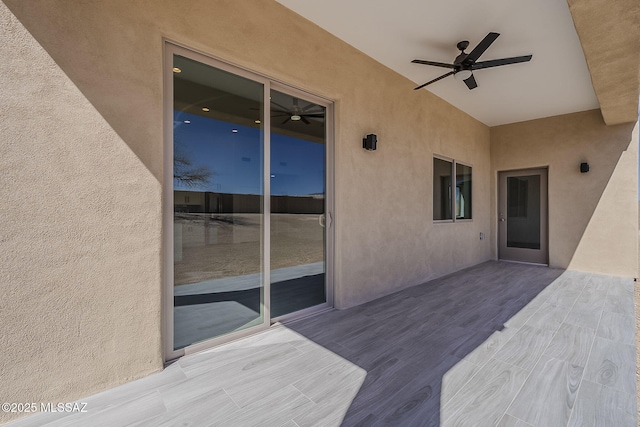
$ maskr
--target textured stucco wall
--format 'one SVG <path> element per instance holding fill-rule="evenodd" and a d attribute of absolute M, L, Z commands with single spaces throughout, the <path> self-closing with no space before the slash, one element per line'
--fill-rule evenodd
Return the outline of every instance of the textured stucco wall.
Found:
<path fill-rule="evenodd" d="M 159 182 L 122 139 L 4 5 L 0 4 L 0 179 L 1 218 L 0 245 L 0 347 L 0 400 L 4 402 L 63 402 L 161 369 L 160 338 L 160 206 L 161 188 Z M 0 422 L 8 419 L 9 414 L 0 413 Z"/>
<path fill-rule="evenodd" d="M 576 30 L 579 37 L 591 77 L 592 82 L 605 122 L 610 125 L 636 121 L 638 116 L 638 100 L 640 84 L 640 19 L 640 3 L 636 0 L 567 0 Z"/>
<path fill-rule="evenodd" d="M 3 350 L 0 395 L 2 401 L 64 401 L 84 396 L 161 368 L 161 193 L 163 130 L 162 58 L 163 37 L 336 101 L 336 306 L 345 308 L 491 258 L 489 240 L 479 241 L 479 232 L 489 233 L 489 128 L 426 91 L 412 91 L 413 84 L 273 1 L 131 1 L 5 0 L 0 5 L 0 87 L 0 154 L 2 218 L 0 281 L 5 292 L 0 313 L 0 338 Z M 432 155 L 436 153 L 473 165 L 473 222 L 452 224 L 432 224 Z M 363 135 L 377 133 L 379 151 L 367 152 L 360 147 Z"/>
<path fill-rule="evenodd" d="M 491 128 L 492 218 L 496 218 L 497 178 L 498 171 L 548 166 L 549 258 L 551 266 L 620 276 L 635 277 L 638 267 L 637 219 L 638 215 L 637 190 L 638 129 L 636 122 L 612 126 L 605 125 L 599 110 L 595 110 L 501 126 Z M 583 175 L 579 172 L 580 162 L 589 162 L 591 171 Z M 491 221 L 492 241 L 496 241 L 496 221 Z M 493 244 L 492 248 L 495 259 L 497 246 Z"/>

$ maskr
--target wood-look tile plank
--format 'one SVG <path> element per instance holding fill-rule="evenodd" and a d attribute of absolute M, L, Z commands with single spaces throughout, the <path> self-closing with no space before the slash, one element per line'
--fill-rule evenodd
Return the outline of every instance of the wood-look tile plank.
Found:
<path fill-rule="evenodd" d="M 634 289 L 634 283 L 633 279 L 629 278 L 621 277 L 613 277 L 609 276 L 611 281 L 609 289 L 609 294 L 621 296 L 633 297 Z"/>
<path fill-rule="evenodd" d="M 425 367 L 413 365 L 397 359 L 392 359 L 368 372 L 366 377 L 358 394 L 353 401 L 351 406 L 348 411 L 347 418 L 358 413 L 374 414 L 376 409 L 378 409 L 382 402 L 387 402 L 389 398 L 413 379 L 421 375 Z"/>
<path fill-rule="evenodd" d="M 564 280 L 562 284 L 562 288 L 584 289 L 593 276 L 591 273 L 582 272 L 578 271 L 570 270 L 566 270 L 562 275 Z"/>
<path fill-rule="evenodd" d="M 464 425 L 475 426 L 480 419 L 486 425 L 495 425 L 501 418 L 514 397 L 525 381 L 528 374 L 526 370 L 492 359 L 443 407 L 441 415 L 443 426 L 460 426 Z"/>
<path fill-rule="evenodd" d="M 492 358 L 498 350 L 518 332 L 519 328 L 505 327 L 504 329 L 495 332 L 491 335 L 480 345 L 464 357 L 465 360 L 474 364 L 482 366 Z"/>
<path fill-rule="evenodd" d="M 302 353 L 296 357 L 288 359 L 285 363 L 274 364 L 257 371 L 236 376 L 230 380 L 225 377 L 224 381 L 225 385 L 224 389 L 229 395 L 240 407 L 244 407 L 259 400 L 266 393 L 271 393 L 295 382 L 305 378 L 329 366 L 338 362 L 350 365 L 352 364 L 329 351 L 323 349 L 322 351 Z M 215 376 L 209 377 L 216 381 Z"/>
<path fill-rule="evenodd" d="M 529 371 L 534 367 L 538 360 L 542 355 L 554 336 L 553 332 L 545 329 L 541 329 L 525 325 L 499 350 L 495 353 L 494 358 L 501 361 L 514 365 Z"/>
<path fill-rule="evenodd" d="M 636 373 L 635 346 L 596 337 L 594 343 L 584 374 L 584 378 L 595 383 L 607 386 L 626 393 L 636 394 Z"/>
<path fill-rule="evenodd" d="M 180 399 L 180 402 L 174 402 L 173 406 L 169 407 L 166 413 L 149 420 L 148 425 L 152 425 L 158 427 L 169 427 L 179 425 L 190 425 L 195 426 L 208 424 L 216 418 L 227 418 L 239 413 L 240 409 L 223 390 L 201 393 L 195 397 Z"/>
<path fill-rule="evenodd" d="M 555 304 L 560 305 L 564 305 L 572 307 L 578 298 L 582 293 L 582 289 L 566 288 L 567 289 L 562 289 L 553 294 L 549 299 Z"/>
<path fill-rule="evenodd" d="M 599 337 L 624 343 L 624 344 L 635 345 L 635 317 L 617 313 L 603 312 L 596 334 Z"/>
<path fill-rule="evenodd" d="M 564 320 L 565 323 L 588 328 L 595 330 L 598 326 L 602 312 L 602 307 L 604 303 L 604 298 L 596 305 L 589 303 L 576 302 Z"/>
<path fill-rule="evenodd" d="M 634 309 L 633 296 L 607 294 L 604 306 L 603 311 L 623 314 L 629 316 L 634 316 Z"/>
<path fill-rule="evenodd" d="M 358 351 L 353 351 L 343 356 L 354 364 L 362 368 L 368 372 L 390 359 L 397 358 L 402 358 L 406 351 L 403 346 L 397 345 L 391 345 L 379 341 L 375 341 Z"/>
<path fill-rule="evenodd" d="M 463 359 L 459 361 L 447 371 L 442 378 L 442 382 L 440 394 L 441 396 L 440 400 L 443 405 L 447 403 L 452 398 L 462 389 L 465 384 L 471 380 L 476 373 L 480 371 L 481 366 L 474 364 Z"/>
<path fill-rule="evenodd" d="M 292 386 L 288 386 L 275 392 L 265 395 L 265 397 L 249 405 L 240 412 L 227 417 L 222 417 L 212 420 L 211 426 L 231 427 L 234 426 L 242 427 L 279 425 L 293 419 L 311 409 L 315 404 L 305 396 Z"/>
<path fill-rule="evenodd" d="M 372 322 L 369 327 L 355 333 L 341 337 L 337 342 L 341 345 L 356 352 L 363 349 L 373 343 L 382 341 L 384 342 L 401 341 L 405 338 L 411 338 L 415 333 L 416 322 L 411 317 L 403 316 L 393 316 L 382 321 L 376 322 Z"/>
<path fill-rule="evenodd" d="M 208 358 L 199 359 L 195 362 L 191 361 L 186 361 L 180 365 L 187 377 L 193 377 L 211 372 L 219 372 L 221 380 L 225 378 L 235 378 L 239 373 L 246 372 L 250 370 L 257 371 L 263 367 L 268 366 L 274 363 L 283 363 L 288 359 L 293 358 L 303 353 L 295 347 L 287 343 L 281 344 L 274 343 L 261 346 L 248 348 L 239 350 L 233 349 L 227 354 L 213 354 Z"/>
<path fill-rule="evenodd" d="M 564 323 L 555 334 L 544 354 L 546 356 L 566 361 L 570 363 L 584 368 L 587 362 L 595 334 L 595 330 Z"/>
<path fill-rule="evenodd" d="M 537 312 L 546 300 L 548 300 L 549 296 L 539 298 L 537 297 L 525 306 L 506 321 L 504 322 L 504 326 L 511 328 L 521 328 L 530 319 L 533 314 Z"/>
<path fill-rule="evenodd" d="M 583 380 L 576 400 L 574 408 L 568 427 L 595 427 L 600 426 L 633 427 L 637 427 L 637 409 L 636 396 L 631 394 L 625 393 L 587 380 Z"/>
<path fill-rule="evenodd" d="M 310 408 L 305 412 L 297 416 L 294 420 L 300 427 L 323 426 L 340 426 L 351 405 L 361 388 L 364 378 L 361 378 L 338 389 L 334 389 L 332 394 Z"/>
<path fill-rule="evenodd" d="M 161 387 L 157 389 L 164 403 L 168 410 L 172 410 L 175 408 L 179 408 L 198 398 L 202 395 L 216 396 L 222 401 L 226 399 L 230 402 L 232 402 L 223 390 L 220 384 L 215 381 L 208 375 L 202 375 Z"/>
<path fill-rule="evenodd" d="M 381 425 L 377 417 L 373 414 L 367 414 L 363 416 L 352 416 L 348 415 L 342 422 L 341 427 L 377 427 Z"/>
<path fill-rule="evenodd" d="M 456 366 L 461 360 L 454 357 L 448 358 L 433 359 L 422 364 L 407 367 L 405 371 L 411 375 L 405 377 L 402 382 L 398 382 L 396 387 L 388 387 L 388 393 L 376 403 L 371 412 L 376 416 L 380 425 L 408 425 L 439 426 L 439 413 L 442 401 L 441 392 L 443 378 L 447 376 L 447 371 Z M 456 375 L 449 380 L 464 382 L 462 377 Z"/>
<path fill-rule="evenodd" d="M 415 387 L 406 387 L 394 396 L 394 405 L 388 405 L 375 411 L 375 415 L 379 421 L 380 425 L 389 426 L 418 425 L 424 427 L 438 427 L 440 424 L 440 416 L 439 412 L 441 405 L 441 400 L 437 385 L 426 381 L 424 382 L 414 382 Z"/>
<path fill-rule="evenodd" d="M 506 413 L 536 426 L 564 426 L 568 423 L 578 391 L 584 368 L 574 365 L 562 360 L 543 356 L 508 409 Z"/>
<path fill-rule="evenodd" d="M 604 292 L 608 292 L 609 285 L 608 281 L 605 276 L 598 275 L 594 273 L 589 279 L 584 289 L 585 290 Z"/>
<path fill-rule="evenodd" d="M 530 424 L 524 421 L 507 414 L 505 414 L 500 421 L 496 426 L 497 427 L 535 427 Z"/>
<path fill-rule="evenodd" d="M 577 299 L 575 303 L 589 304 L 595 308 L 597 307 L 601 309 L 605 299 L 606 299 L 607 291 L 596 287 L 589 288 L 588 284 Z"/>
<path fill-rule="evenodd" d="M 548 302 L 543 304 L 538 311 L 534 313 L 526 323 L 526 325 L 555 332 L 560 326 L 571 309 L 571 306 L 553 304 Z"/>
<path fill-rule="evenodd" d="M 362 384 L 366 376 L 366 371 L 356 365 L 344 360 L 340 360 L 322 369 L 317 371 L 311 375 L 307 375 L 295 382 L 293 382 L 293 386 L 299 390 L 306 396 L 316 403 L 329 399 L 336 391 L 347 385 L 358 381 Z"/>

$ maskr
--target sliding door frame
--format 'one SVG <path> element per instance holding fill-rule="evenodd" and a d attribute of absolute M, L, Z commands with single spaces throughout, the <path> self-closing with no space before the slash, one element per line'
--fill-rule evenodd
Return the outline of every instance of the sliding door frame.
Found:
<path fill-rule="evenodd" d="M 334 226 L 333 222 L 334 202 L 334 149 L 333 137 L 334 133 L 333 120 L 333 102 L 323 98 L 278 82 L 271 82 L 271 89 L 321 106 L 325 108 L 325 229 L 325 249 L 324 253 L 325 269 L 325 293 L 326 299 L 325 303 L 320 304 L 274 318 L 272 322 L 286 323 L 288 321 L 298 319 L 314 313 L 332 308 L 334 299 L 333 281 L 334 273 Z"/>
<path fill-rule="evenodd" d="M 327 217 L 325 232 L 325 275 L 326 303 L 280 317 L 275 321 L 284 322 L 333 307 L 334 247 L 334 142 L 333 101 L 274 80 L 268 77 L 231 64 L 225 61 L 192 49 L 170 40 L 164 39 L 163 57 L 163 117 L 164 121 L 162 213 L 163 240 L 162 259 L 162 345 L 165 362 L 169 362 L 187 354 L 198 352 L 266 330 L 274 323 L 270 315 L 270 245 L 271 194 L 270 187 L 271 112 L 270 95 L 272 89 L 311 101 L 326 108 L 325 124 L 326 128 L 325 149 L 325 209 Z M 261 324 L 239 331 L 201 341 L 180 349 L 174 349 L 174 215 L 173 174 L 173 106 L 174 98 L 173 75 L 173 55 L 179 55 L 256 82 L 263 84 L 263 110 L 262 124 L 263 162 L 262 263 L 261 277 L 264 306 L 264 316 Z"/>

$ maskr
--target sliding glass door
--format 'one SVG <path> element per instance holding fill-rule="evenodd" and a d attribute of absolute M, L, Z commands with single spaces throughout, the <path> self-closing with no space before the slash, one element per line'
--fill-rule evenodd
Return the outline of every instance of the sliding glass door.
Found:
<path fill-rule="evenodd" d="M 271 316 L 277 318 L 325 303 L 327 299 L 325 284 L 326 275 L 325 250 L 326 245 L 325 228 L 327 223 L 325 185 L 326 109 L 322 106 L 279 91 L 271 90 L 271 164 L 271 272 L 270 276 Z"/>
<path fill-rule="evenodd" d="M 274 90 L 269 80 L 168 44 L 166 91 L 172 98 L 166 114 L 172 125 L 165 151 L 165 183 L 166 211 L 165 220 L 167 261 L 165 280 L 170 288 L 165 309 L 167 320 L 167 359 L 177 357 L 186 350 L 197 350 L 266 328 L 275 320 L 286 320 L 330 305 L 331 293 L 328 286 L 328 237 L 331 218 L 327 194 L 328 123 L 326 102 L 280 85 Z"/>
<path fill-rule="evenodd" d="M 263 271 L 264 221 L 264 135 L 262 119 L 264 108 L 264 85 L 175 54 L 173 65 L 174 108 L 173 127 L 174 276 L 174 349 L 179 349 L 198 342 L 263 324 L 265 317 L 265 288 Z"/>

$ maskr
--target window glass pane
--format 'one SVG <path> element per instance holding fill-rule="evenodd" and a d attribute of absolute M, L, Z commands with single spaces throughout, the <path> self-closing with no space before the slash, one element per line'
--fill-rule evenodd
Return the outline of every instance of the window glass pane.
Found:
<path fill-rule="evenodd" d="M 262 272 L 263 182 L 263 85 L 201 63 L 176 55 L 174 59 L 174 120 L 173 124 L 174 156 L 174 350 L 197 342 L 262 324 L 264 317 L 264 288 Z"/>
<path fill-rule="evenodd" d="M 434 158 L 433 171 L 433 220 L 443 220 L 452 219 L 452 190 L 451 186 L 452 182 L 452 162 L 436 158 Z"/>
<path fill-rule="evenodd" d="M 278 317 L 326 302 L 325 281 L 325 144 L 326 140 L 325 123 L 325 107 L 287 94 L 271 90 L 271 175 L 271 252 L 271 318 Z"/>
<path fill-rule="evenodd" d="M 472 167 L 460 164 L 456 164 L 456 219 L 472 219 Z"/>
<path fill-rule="evenodd" d="M 507 247 L 534 249 L 540 249 L 541 236 L 540 195 L 540 175 L 507 177 Z"/>

